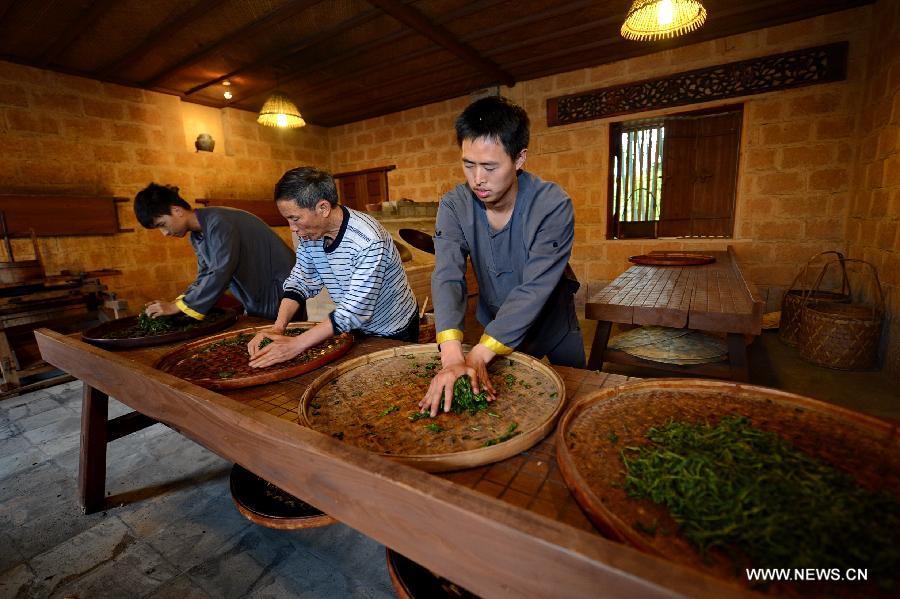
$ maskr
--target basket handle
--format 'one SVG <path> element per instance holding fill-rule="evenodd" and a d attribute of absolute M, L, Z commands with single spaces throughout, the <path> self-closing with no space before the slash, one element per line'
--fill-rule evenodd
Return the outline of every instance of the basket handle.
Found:
<path fill-rule="evenodd" d="M 861 259 L 841 258 L 838 260 L 833 260 L 826 263 L 823 267 L 810 294 L 805 294 L 801 309 L 805 309 L 808 299 L 812 292 L 818 291 L 827 269 L 831 264 L 840 263 L 846 278 L 846 263 L 850 262 L 863 264 L 867 266 L 871 269 L 872 274 L 878 294 L 877 314 L 884 314 L 884 293 L 875 267 L 869 262 Z M 872 304 L 873 320 L 876 314 L 876 304 Z"/>
<path fill-rule="evenodd" d="M 837 256 L 837 260 L 844 260 L 844 256 L 841 252 L 834 250 L 823 251 L 813 255 L 807 261 L 803 267 L 798 273 L 792 283 L 784 293 L 785 295 L 795 288 L 796 284 L 801 280 L 805 280 L 808 270 L 814 261 L 819 258 L 826 255 L 833 254 Z M 843 272 L 842 281 L 841 293 L 848 295 L 851 293 L 849 281 L 845 268 L 842 263 L 842 268 Z M 811 290 L 804 290 L 804 297 L 809 294 Z"/>

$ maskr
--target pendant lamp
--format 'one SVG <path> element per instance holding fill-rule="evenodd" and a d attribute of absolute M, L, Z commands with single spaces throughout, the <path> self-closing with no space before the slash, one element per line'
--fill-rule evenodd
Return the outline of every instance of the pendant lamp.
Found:
<path fill-rule="evenodd" d="M 272 93 L 261 108 L 257 121 L 261 125 L 274 127 L 287 128 L 297 128 L 302 127 L 306 124 L 297 107 L 284 92 L 277 91 Z"/>
<path fill-rule="evenodd" d="M 652 41 L 674 37 L 688 33 L 697 29 L 703 25 L 706 19 L 706 10 L 700 0 L 634 0 L 632 5 L 621 28 L 621 35 L 626 39 L 638 41 Z"/>

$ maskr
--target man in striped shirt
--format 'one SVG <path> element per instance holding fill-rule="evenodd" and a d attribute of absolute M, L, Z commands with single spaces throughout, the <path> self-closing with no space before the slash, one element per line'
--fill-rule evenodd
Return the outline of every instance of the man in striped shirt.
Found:
<path fill-rule="evenodd" d="M 252 367 L 264 367 L 290 359 L 333 335 L 352 330 L 366 334 L 413 342 L 418 340 L 419 320 L 416 301 L 407 279 L 399 254 L 390 235 L 378 221 L 366 214 L 338 205 L 335 182 L 328 173 L 311 167 L 299 167 L 286 172 L 275 187 L 275 202 L 298 240 L 295 265 L 284 284 L 284 294 L 274 326 L 268 331 L 258 334 L 248 345 Z M 296 338 L 283 336 L 285 328 L 304 301 L 318 294 L 324 286 L 337 306 L 328 318 Z M 259 343 L 267 336 L 274 341 L 260 349 Z"/>

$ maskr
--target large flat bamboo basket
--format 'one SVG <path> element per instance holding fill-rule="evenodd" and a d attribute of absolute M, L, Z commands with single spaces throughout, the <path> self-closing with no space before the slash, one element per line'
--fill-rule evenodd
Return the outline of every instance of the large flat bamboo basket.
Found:
<path fill-rule="evenodd" d="M 441 412 L 437 417 L 412 420 L 419 411 L 418 405 L 440 365 L 437 344 L 400 347 L 377 352 L 344 362 L 314 380 L 303 395 L 298 408 L 301 421 L 311 428 L 403 463 L 431 472 L 449 471 L 492 463 L 515 455 L 535 445 L 552 430 L 565 404 L 565 387 L 560 377 L 553 369 L 526 355 L 516 353 L 496 359 L 488 370 L 498 396 L 489 409 L 473 415 Z M 487 445 L 489 441 L 498 441 L 515 423 L 515 434 L 506 440 Z M 435 432 L 433 424 L 443 430 Z"/>
<path fill-rule="evenodd" d="M 139 317 L 135 315 L 99 324 L 82 332 L 82 339 L 87 342 L 106 349 L 128 349 L 161 345 L 197 338 L 217 332 L 230 326 L 236 322 L 240 314 L 240 310 L 233 308 L 222 308 L 219 317 L 210 317 L 205 320 L 193 323 L 190 328 L 173 330 L 165 333 L 135 337 L 116 337 L 115 335 L 135 326 Z"/>
<path fill-rule="evenodd" d="M 793 443 L 800 451 L 826 462 L 851 476 L 865 489 L 886 491 L 900 497 L 900 438 L 897 425 L 805 397 L 772 389 L 728 382 L 699 380 L 661 380 L 628 384 L 598 392 L 574 404 L 561 418 L 556 435 L 558 460 L 564 479 L 578 502 L 598 529 L 607 536 L 645 551 L 701 570 L 718 577 L 733 580 L 737 574 L 731 561 L 723 554 L 712 554 L 705 561 L 689 542 L 677 534 L 677 526 L 666 508 L 648 501 L 629 498 L 624 489 L 625 470 L 620 457 L 622 448 L 649 444 L 644 435 L 650 427 L 663 425 L 672 420 L 695 422 L 718 422 L 722 417 L 733 414 L 748 417 L 754 427 L 775 433 Z M 659 532 L 653 535 L 641 530 L 637 523 L 657 522 Z"/>
<path fill-rule="evenodd" d="M 156 368 L 205 388 L 217 390 L 237 389 L 285 380 L 314 370 L 343 356 L 353 346 L 353 336 L 347 333 L 332 337 L 287 361 L 262 368 L 250 368 L 249 355 L 243 346 L 227 347 L 216 347 L 217 343 L 243 335 L 253 335 L 268 328 L 272 325 L 265 325 L 226 332 L 200 339 L 184 345 L 161 357 L 155 364 Z M 291 322 L 286 328 L 312 328 L 317 322 Z"/>

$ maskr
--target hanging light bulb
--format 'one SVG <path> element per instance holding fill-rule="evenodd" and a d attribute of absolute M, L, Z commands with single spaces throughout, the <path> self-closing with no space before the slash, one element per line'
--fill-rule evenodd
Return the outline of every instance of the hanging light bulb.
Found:
<path fill-rule="evenodd" d="M 257 120 L 260 125 L 285 128 L 295 128 L 302 127 L 306 124 L 297 107 L 283 92 L 276 91 L 267 99 L 261 109 Z"/>
<path fill-rule="evenodd" d="M 704 24 L 707 16 L 706 10 L 700 0 L 634 0 L 632 5 L 621 28 L 621 35 L 627 39 L 639 41 L 649 41 L 675 37 L 696 30 Z"/>

